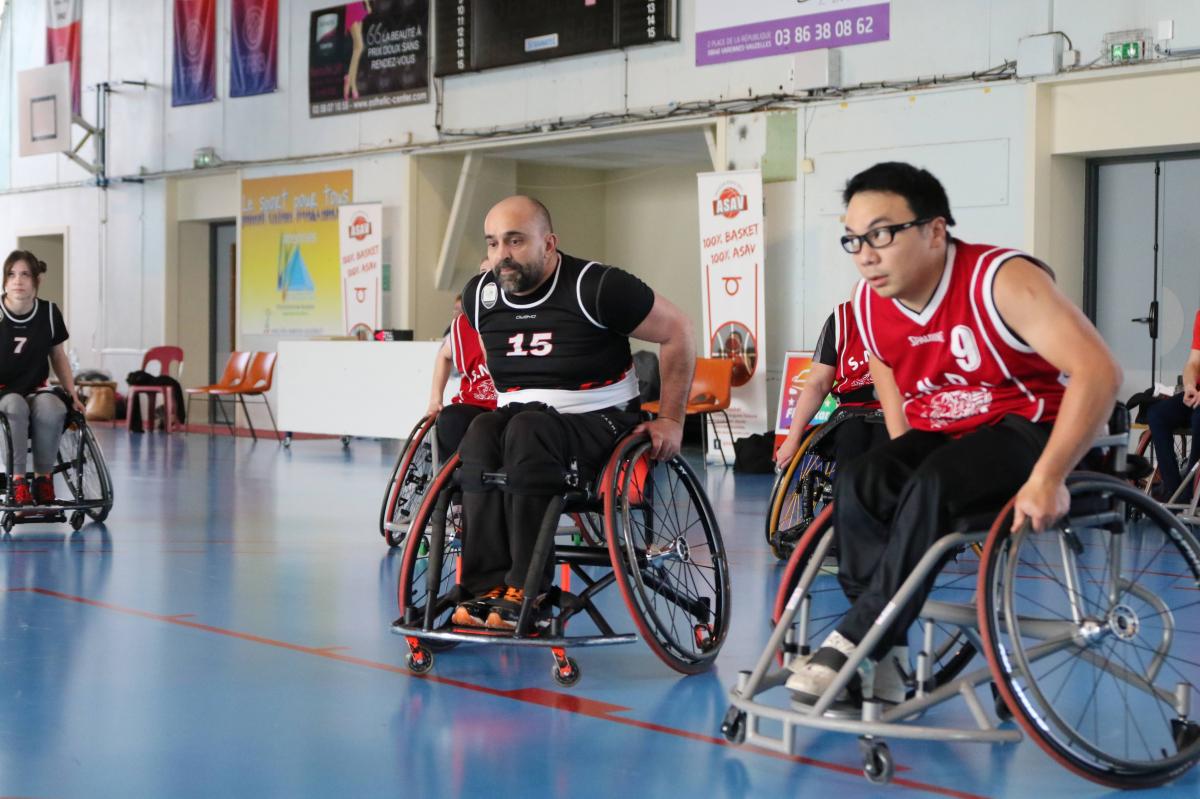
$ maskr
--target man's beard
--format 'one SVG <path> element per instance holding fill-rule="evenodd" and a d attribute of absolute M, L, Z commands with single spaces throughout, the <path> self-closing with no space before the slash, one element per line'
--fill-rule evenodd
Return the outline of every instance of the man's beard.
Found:
<path fill-rule="evenodd" d="M 510 294 L 521 294 L 529 291 L 536 287 L 541 279 L 544 271 L 543 264 L 525 264 L 510 258 L 506 258 L 494 267 L 493 272 L 502 290 Z M 511 268 L 511 271 L 501 273 L 501 268 Z"/>

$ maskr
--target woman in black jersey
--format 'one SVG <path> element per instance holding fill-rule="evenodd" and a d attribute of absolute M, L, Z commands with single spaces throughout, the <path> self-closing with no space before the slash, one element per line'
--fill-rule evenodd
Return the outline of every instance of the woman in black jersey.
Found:
<path fill-rule="evenodd" d="M 46 389 L 50 365 L 78 411 L 84 410 L 76 397 L 73 377 L 63 345 L 69 336 L 61 313 L 54 303 L 38 299 L 37 292 L 47 265 L 30 252 L 15 250 L 5 259 L 3 270 L 3 295 L 0 299 L 0 410 L 8 419 L 13 445 L 10 502 L 16 505 L 46 505 L 56 501 L 52 473 L 67 410 L 61 396 Z M 32 490 L 26 478 L 27 447 L 32 427 L 34 477 Z"/>

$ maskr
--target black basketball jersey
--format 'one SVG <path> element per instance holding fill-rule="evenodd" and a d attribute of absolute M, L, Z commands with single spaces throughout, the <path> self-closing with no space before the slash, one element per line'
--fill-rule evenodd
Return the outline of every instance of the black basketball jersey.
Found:
<path fill-rule="evenodd" d="M 560 253 L 561 259 L 553 277 L 532 294 L 520 297 L 506 295 L 491 272 L 474 277 L 464 290 L 464 312 L 482 338 L 500 406 L 523 402 L 542 402 L 563 412 L 587 412 L 625 403 L 639 395 L 637 376 L 633 366 L 628 334 L 651 312 L 655 294 L 646 284 L 623 270 Z"/>
<path fill-rule="evenodd" d="M 49 375 L 49 356 L 52 348 L 68 339 L 68 332 L 59 309 L 53 302 L 36 299 L 32 310 L 23 316 L 17 316 L 10 312 L 0 298 L 0 393 L 12 393 L 29 394 L 44 386 Z"/>

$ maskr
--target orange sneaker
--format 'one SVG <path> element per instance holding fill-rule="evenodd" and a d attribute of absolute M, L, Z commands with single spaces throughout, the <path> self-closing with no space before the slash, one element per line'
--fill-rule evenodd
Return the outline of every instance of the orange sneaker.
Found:
<path fill-rule="evenodd" d="M 493 603 L 505 595 L 506 591 L 514 590 L 502 585 L 493 588 L 477 597 L 459 604 L 452 615 L 451 623 L 458 626 L 479 627 L 486 626 Z"/>

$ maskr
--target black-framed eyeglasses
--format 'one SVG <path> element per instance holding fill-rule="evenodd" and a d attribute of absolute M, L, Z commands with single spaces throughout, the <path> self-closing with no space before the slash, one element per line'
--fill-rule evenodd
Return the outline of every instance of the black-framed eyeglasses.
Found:
<path fill-rule="evenodd" d="M 848 253 L 855 254 L 861 250 L 864 243 L 877 250 L 889 246 L 893 241 L 896 233 L 931 222 L 938 217 L 931 217 L 897 224 L 879 226 L 871 229 L 860 235 L 843 235 L 840 240 L 842 248 Z"/>

